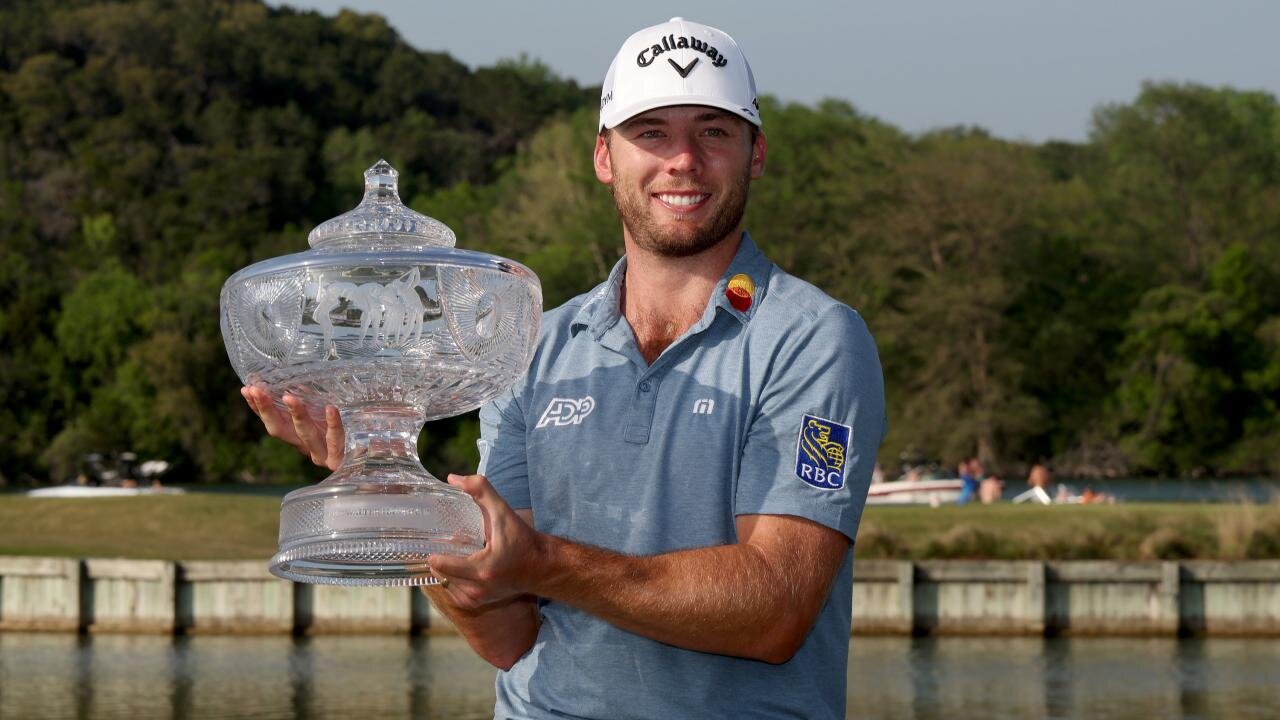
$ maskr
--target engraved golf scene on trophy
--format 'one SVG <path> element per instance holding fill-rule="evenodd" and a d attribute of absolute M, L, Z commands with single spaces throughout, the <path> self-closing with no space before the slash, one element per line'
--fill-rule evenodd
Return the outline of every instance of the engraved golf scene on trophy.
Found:
<path fill-rule="evenodd" d="M 541 319 L 541 287 L 534 273 L 519 263 L 484 253 L 456 249 L 454 233 L 442 223 L 411 210 L 400 202 L 397 172 L 383 160 L 365 172 L 365 195 L 356 209 L 321 224 L 309 233 L 309 251 L 263 261 L 241 270 L 226 281 L 220 297 L 222 334 L 231 363 L 245 385 L 264 389 L 282 409 L 285 394 L 302 399 L 312 417 L 322 418 L 326 405 L 338 407 L 346 437 L 342 465 L 321 483 L 291 492 L 282 500 L 279 548 L 268 567 L 275 576 L 302 582 L 347 585 L 420 585 L 434 582 L 424 565 L 430 553 L 467 555 L 484 546 L 481 512 L 470 497 L 438 480 L 420 464 L 416 446 L 424 422 L 468 412 L 513 384 L 529 366 Z"/>

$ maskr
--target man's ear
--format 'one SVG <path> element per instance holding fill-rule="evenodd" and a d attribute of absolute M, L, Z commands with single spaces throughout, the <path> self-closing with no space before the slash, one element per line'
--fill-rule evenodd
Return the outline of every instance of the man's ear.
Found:
<path fill-rule="evenodd" d="M 763 131 L 757 131 L 752 148 L 751 172 L 750 177 L 753 179 L 759 179 L 764 173 L 767 150 L 767 142 Z"/>
<path fill-rule="evenodd" d="M 593 161 L 596 177 L 602 183 L 608 185 L 612 185 L 613 177 L 610 149 L 606 137 L 606 133 L 611 132 L 607 130 L 597 135 L 595 149 L 593 155 Z"/>

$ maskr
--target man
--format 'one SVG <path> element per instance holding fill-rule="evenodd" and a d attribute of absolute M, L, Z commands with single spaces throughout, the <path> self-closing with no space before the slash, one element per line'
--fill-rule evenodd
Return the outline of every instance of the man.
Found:
<path fill-rule="evenodd" d="M 979 490 L 979 478 L 983 471 L 980 462 L 976 456 L 969 456 L 962 459 L 958 465 L 958 474 L 963 484 L 960 494 L 957 499 L 957 504 L 963 505 L 972 500 Z"/>
<path fill-rule="evenodd" d="M 677 18 L 634 34 L 623 44 L 605 78 L 594 160 L 596 175 L 612 191 L 621 218 L 626 255 L 601 286 L 546 314 L 537 351 L 525 381 L 482 409 L 481 474 L 448 479 L 476 499 L 487 517 L 486 548 L 468 557 L 432 556 L 431 570 L 442 582 L 425 590 L 480 655 L 498 667 L 496 716 L 523 718 L 843 717 L 851 602 L 851 552 L 884 424 L 882 375 L 873 341 L 857 313 L 769 263 L 741 226 L 750 182 L 764 172 L 766 151 L 752 73 L 735 41 L 719 30 Z M 296 427 L 265 411 L 267 427 L 331 466 L 341 427 L 310 428 L 296 401 Z"/>

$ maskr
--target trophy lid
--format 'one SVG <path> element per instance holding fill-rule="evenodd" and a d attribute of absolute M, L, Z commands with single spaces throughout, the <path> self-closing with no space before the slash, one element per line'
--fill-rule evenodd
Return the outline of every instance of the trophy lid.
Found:
<path fill-rule="evenodd" d="M 392 250 L 415 250 L 430 247 L 454 247 L 457 237 L 447 225 L 413 210 L 402 203 L 398 191 L 398 173 L 386 160 L 380 160 L 364 172 L 365 186 L 363 199 L 356 208 L 322 223 L 315 227 L 308 236 L 309 245 L 314 249 L 347 248 L 352 246 Z"/>

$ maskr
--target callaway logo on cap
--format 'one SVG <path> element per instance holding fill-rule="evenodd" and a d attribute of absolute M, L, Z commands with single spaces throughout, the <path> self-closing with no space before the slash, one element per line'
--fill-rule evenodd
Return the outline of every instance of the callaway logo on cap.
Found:
<path fill-rule="evenodd" d="M 717 29 L 677 17 L 667 22 L 641 30 L 627 39 L 609 67 L 602 88 L 600 116 L 600 129 L 612 128 L 634 116 L 652 109 L 676 105 L 703 105 L 722 109 L 736 114 L 757 126 L 762 125 L 752 72 L 739 46 L 729 35 Z"/>

